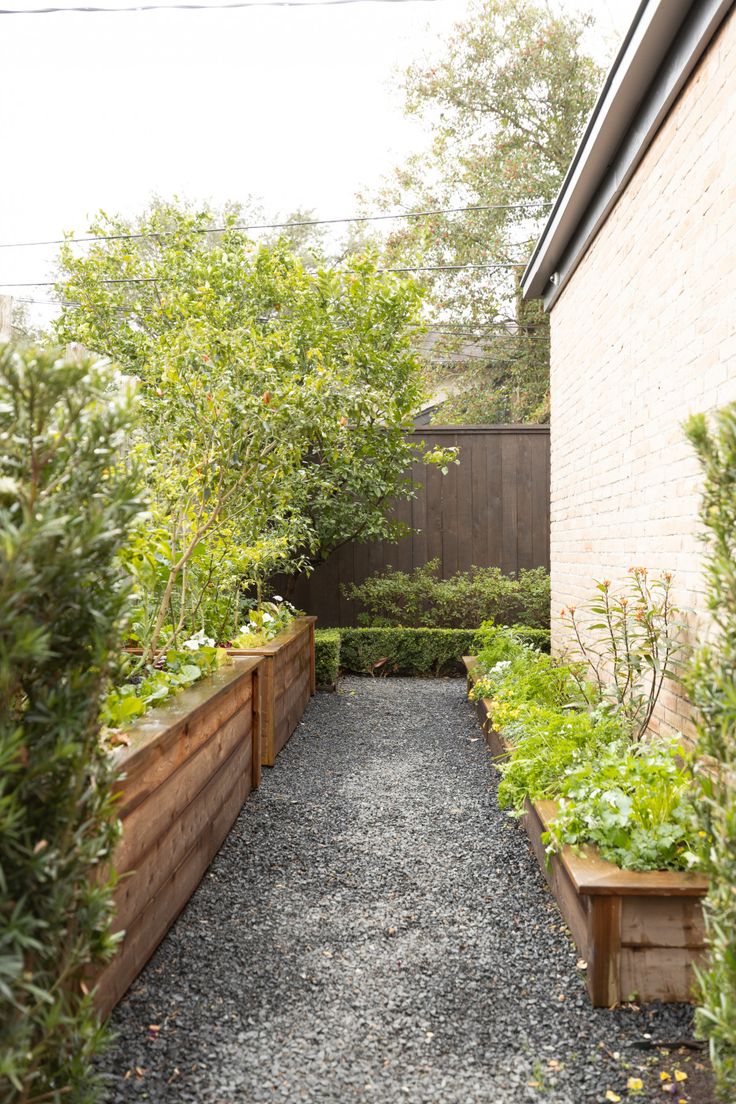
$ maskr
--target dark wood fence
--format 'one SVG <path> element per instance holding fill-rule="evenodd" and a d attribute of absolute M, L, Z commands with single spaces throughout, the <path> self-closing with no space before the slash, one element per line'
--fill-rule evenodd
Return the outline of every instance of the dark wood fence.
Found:
<path fill-rule="evenodd" d="M 459 446 L 459 465 L 452 465 L 447 475 L 417 462 L 412 468 L 412 478 L 421 485 L 414 499 L 396 504 L 394 515 L 417 531 L 397 543 L 377 542 L 345 545 L 307 579 L 298 579 L 292 599 L 299 608 L 318 617 L 320 626 L 354 626 L 356 606 L 341 595 L 341 584 L 359 582 L 388 566 L 407 572 L 438 557 L 443 578 L 474 566 L 498 566 L 506 573 L 539 566 L 549 567 L 549 426 L 431 426 L 410 434 L 410 438 L 429 446 Z"/>

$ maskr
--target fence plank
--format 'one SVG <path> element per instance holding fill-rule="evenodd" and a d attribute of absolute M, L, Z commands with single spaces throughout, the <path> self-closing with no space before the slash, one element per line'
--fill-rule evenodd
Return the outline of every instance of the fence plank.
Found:
<path fill-rule="evenodd" d="M 549 426 L 436 427 L 431 425 L 409 435 L 414 442 L 424 441 L 427 447 L 458 445 L 460 449 L 460 466 L 452 466 L 447 476 L 418 462 L 412 466 L 412 475 L 419 488 L 414 501 L 396 503 L 396 516 L 410 523 L 417 532 L 397 545 L 381 542 L 344 546 L 309 578 L 298 580 L 293 599 L 299 608 L 318 617 L 320 625 L 350 626 L 356 624 L 356 603 L 343 601 L 337 594 L 338 583 L 362 582 L 366 577 L 390 563 L 395 569 L 408 571 L 439 557 L 443 578 L 472 566 L 498 566 L 508 573 L 536 566 L 549 567 Z"/>

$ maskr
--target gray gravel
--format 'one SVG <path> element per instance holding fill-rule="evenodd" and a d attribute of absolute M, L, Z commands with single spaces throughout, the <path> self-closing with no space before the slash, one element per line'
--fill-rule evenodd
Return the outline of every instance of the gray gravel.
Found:
<path fill-rule="evenodd" d="M 645 1033 L 660 1041 L 690 1035 L 690 1009 L 680 1006 L 595 1011 L 589 1007 L 574 947 L 518 824 L 497 808 L 495 774 L 460 680 L 347 679 L 336 695 L 317 694 L 292 740 L 248 803 L 191 902 L 112 1018 L 118 1038 L 105 1057 L 109 1102 L 140 1100 L 205 1104 L 270 1101 L 344 1102 L 349 1101 L 513 1104 L 530 1101 L 570 1104 L 603 1100 L 609 1088 L 625 1095 L 626 1079 L 641 1066 Z"/>

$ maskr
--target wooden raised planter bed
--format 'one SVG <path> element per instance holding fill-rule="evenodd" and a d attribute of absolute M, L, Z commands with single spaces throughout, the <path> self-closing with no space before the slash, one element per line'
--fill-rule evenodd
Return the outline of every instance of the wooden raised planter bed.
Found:
<path fill-rule="evenodd" d="M 116 910 L 113 931 L 126 931 L 114 959 L 104 968 L 97 982 L 96 1005 L 102 1015 L 108 1014 L 133 982 L 189 899 L 224 840 L 250 791 L 260 783 L 260 659 L 238 659 L 143 717 L 128 730 L 130 745 L 116 752 L 116 762 L 122 773 L 118 806 L 123 832 L 112 862 L 120 877 L 114 896 Z"/>
<path fill-rule="evenodd" d="M 587 968 L 587 988 L 592 1005 L 609 1007 L 625 1000 L 674 1002 L 691 1000 L 694 967 L 704 956 L 704 927 L 701 901 L 708 888 L 707 878 L 699 874 L 668 871 L 638 872 L 625 870 L 602 859 L 596 847 L 584 847 L 579 854 L 569 848 L 548 857 L 541 838 L 556 814 L 556 804 L 551 801 L 528 802 L 522 820 L 533 850 Z M 475 702 L 488 745 L 496 757 L 508 754 L 508 745 L 492 726 L 489 701 Z M 465 657 L 469 686 L 473 684 L 475 659 Z"/>
<path fill-rule="evenodd" d="M 261 690 L 262 765 L 273 767 L 277 756 L 293 734 L 305 710 L 310 697 L 316 691 L 314 631 L 316 616 L 296 618 L 290 627 L 261 648 L 227 650 L 231 656 L 262 656 Z"/>

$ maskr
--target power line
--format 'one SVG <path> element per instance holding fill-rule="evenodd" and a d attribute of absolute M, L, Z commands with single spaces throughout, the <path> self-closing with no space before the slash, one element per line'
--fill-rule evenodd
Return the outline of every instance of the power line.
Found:
<path fill-rule="evenodd" d="M 222 233 L 233 231 L 306 228 L 318 226 L 352 223 L 365 223 L 401 219 L 424 218 L 447 214 L 497 210 L 517 210 L 532 207 L 550 207 L 551 202 L 539 200 L 529 200 L 524 202 L 505 204 L 475 205 L 377 215 L 305 220 L 295 220 L 284 222 L 263 223 L 197 228 L 192 231 L 197 234 Z M 0 243 L 0 248 L 25 248 L 106 241 L 129 240 L 148 240 L 176 236 L 179 230 L 168 231 L 96 235 L 46 240 Z"/>
<path fill-rule="evenodd" d="M 130 6 L 104 7 L 90 6 L 50 7 L 30 9 L 0 9 L 0 15 L 14 15 L 77 13 L 130 13 L 166 11 L 185 11 L 234 10 L 258 7 L 285 7 L 292 8 L 326 6 L 336 6 L 357 3 L 397 3 L 418 2 L 418 0 L 240 0 L 238 2 L 203 4 L 190 3 L 180 4 L 141 4 Z M 421 0 L 421 2 L 437 2 L 437 0 Z"/>
<path fill-rule="evenodd" d="M 437 271 L 450 272 L 481 270 L 489 271 L 499 269 L 515 269 L 524 266 L 525 261 L 485 264 L 446 265 L 424 266 L 410 266 L 391 268 L 377 268 L 373 270 L 376 274 L 381 273 L 400 273 Z M 157 277 L 129 277 L 125 278 L 100 278 L 97 282 L 103 284 L 131 284 L 166 283 L 171 281 Z M 56 287 L 60 281 L 38 281 L 36 282 L 6 282 L 0 283 L 0 288 L 17 288 Z M 331 271 L 344 272 L 350 272 L 346 269 Z"/>

